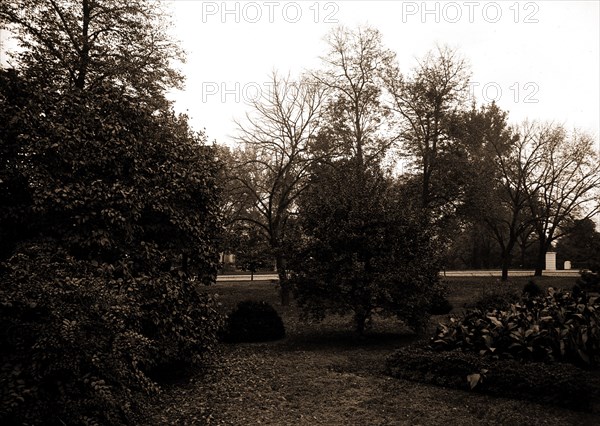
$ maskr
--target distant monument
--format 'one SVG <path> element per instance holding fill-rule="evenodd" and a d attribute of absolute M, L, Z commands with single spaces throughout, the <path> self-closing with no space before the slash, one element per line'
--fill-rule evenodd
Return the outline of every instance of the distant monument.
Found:
<path fill-rule="evenodd" d="M 556 269 L 556 252 L 548 252 L 546 253 L 545 262 L 545 270 L 550 271 L 555 271 Z"/>

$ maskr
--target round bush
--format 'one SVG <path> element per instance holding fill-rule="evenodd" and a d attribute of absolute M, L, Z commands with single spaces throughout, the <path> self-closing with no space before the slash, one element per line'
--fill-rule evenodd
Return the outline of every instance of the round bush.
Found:
<path fill-rule="evenodd" d="M 577 281 L 577 284 L 580 289 L 584 291 L 593 292 L 600 292 L 600 274 L 598 271 L 584 270 L 580 272 L 580 277 Z"/>
<path fill-rule="evenodd" d="M 444 315 L 448 314 L 452 311 L 453 307 L 449 301 L 444 295 L 440 294 L 436 294 L 433 298 L 430 307 L 430 313 L 433 315 Z"/>
<path fill-rule="evenodd" d="M 249 342 L 259 342 L 279 340 L 285 337 L 285 329 L 281 318 L 275 309 L 265 301 L 253 301 L 249 300 L 240 302 L 234 311 L 232 311 L 228 317 L 224 334 L 223 340 L 228 343 Z"/>
<path fill-rule="evenodd" d="M 541 296 L 545 293 L 544 292 L 541 287 L 532 280 L 530 280 L 524 287 L 522 292 L 523 296 L 534 297 Z"/>

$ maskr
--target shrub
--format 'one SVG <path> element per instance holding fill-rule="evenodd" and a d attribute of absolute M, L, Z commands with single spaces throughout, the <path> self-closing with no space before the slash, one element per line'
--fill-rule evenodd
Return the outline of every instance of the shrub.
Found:
<path fill-rule="evenodd" d="M 583 293 L 576 297 L 570 294 L 549 288 L 547 296 L 528 299 L 510 306 L 508 310 L 492 309 L 485 311 L 477 309 L 470 311 L 461 319 L 452 318 L 449 325 L 440 324 L 431 342 L 433 347 L 440 350 L 461 349 L 489 355 L 508 357 L 523 360 L 554 361 L 565 361 L 587 366 L 596 366 L 600 358 L 600 308 L 599 297 L 590 297 Z"/>
<path fill-rule="evenodd" d="M 522 294 L 523 296 L 532 297 L 536 297 L 540 296 L 544 294 L 544 292 L 541 287 L 532 280 L 531 280 L 524 286 Z"/>
<path fill-rule="evenodd" d="M 213 302 L 191 284 L 169 274 L 132 277 L 127 264 L 118 266 L 74 259 L 65 251 L 48 242 L 24 246 L 5 264 L 0 280 L 0 320 L 3 325 L 0 335 L 0 422 L 4 424 L 38 423 L 55 424 L 80 424 L 85 423 L 116 424 L 135 423 L 145 401 L 160 390 L 147 374 L 161 365 L 177 361 L 193 366 L 203 365 L 203 361 L 215 345 L 220 320 Z"/>
<path fill-rule="evenodd" d="M 581 290 L 589 292 L 600 292 L 600 274 L 598 271 L 582 270 L 576 284 Z"/>
<path fill-rule="evenodd" d="M 16 72 L 0 72 L 0 239 L 0 319 L 3 325 L 0 331 L 0 424 L 108 424 L 133 423 L 144 396 L 156 394 L 158 388 L 147 375 L 164 366 L 178 363 L 198 365 L 215 344 L 220 321 L 210 298 L 201 294 L 197 285 L 213 283 L 216 272 L 217 242 L 220 225 L 216 179 L 218 164 L 211 149 L 205 145 L 203 135 L 191 132 L 184 117 L 178 116 L 166 105 L 159 110 L 117 87 L 102 84 L 88 90 L 55 90 L 34 86 Z"/>
<path fill-rule="evenodd" d="M 285 329 L 281 318 L 275 309 L 265 301 L 255 301 L 247 300 L 239 303 L 236 308 L 228 316 L 224 333 L 223 340 L 230 343 L 247 342 L 260 342 L 278 340 L 285 337 Z"/>
<path fill-rule="evenodd" d="M 424 345 L 401 348 L 386 360 L 386 374 L 397 378 L 433 384 L 446 387 L 465 390 L 473 389 L 474 391 L 498 396 L 529 400 L 534 402 L 561 406 L 572 409 L 593 411 L 598 409 L 598 400 L 600 396 L 600 378 L 569 364 L 524 363 L 520 361 L 507 359 L 493 359 L 473 353 L 456 350 L 452 351 L 437 352 Z M 479 379 L 471 385 L 467 378 L 475 376 Z"/>

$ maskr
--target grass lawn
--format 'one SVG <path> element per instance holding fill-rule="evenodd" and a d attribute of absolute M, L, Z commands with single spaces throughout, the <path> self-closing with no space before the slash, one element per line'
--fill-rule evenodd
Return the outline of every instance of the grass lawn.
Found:
<path fill-rule="evenodd" d="M 458 313 L 459 309 L 463 309 L 470 306 L 475 301 L 486 294 L 497 291 L 502 291 L 506 290 L 520 293 L 527 282 L 533 279 L 530 277 L 516 277 L 510 278 L 508 282 L 502 282 L 499 277 L 488 277 L 448 277 L 444 279 L 448 284 L 450 292 L 448 299 L 455 308 L 454 312 Z M 543 277 L 535 277 L 534 281 L 541 287 L 545 289 L 549 287 L 559 288 L 570 291 L 575 283 L 577 278 L 573 277 Z"/>
<path fill-rule="evenodd" d="M 596 415 L 516 400 L 494 397 L 391 378 L 383 374 L 385 360 L 394 350 L 420 339 L 393 321 L 377 319 L 369 334 L 359 340 L 352 331 L 351 317 L 332 317 L 319 324 L 300 321 L 297 307 L 280 307 L 275 286 L 268 282 L 218 283 L 207 290 L 218 295 L 224 312 L 228 312 L 240 301 L 245 299 L 264 300 L 272 304 L 283 318 L 287 334 L 285 339 L 273 343 L 223 345 L 220 357 L 215 366 L 206 375 L 197 377 L 188 382 L 166 386 L 161 401 L 148 415 L 148 424 L 289 425 L 480 425 L 484 424 L 573 425 L 600 424 L 600 418 Z M 528 278 L 518 278 L 509 283 L 500 283 L 493 277 L 447 278 L 451 290 L 450 299 L 456 311 L 463 309 L 483 294 L 500 285 L 520 290 Z M 574 283 L 574 278 L 548 278 L 537 280 L 538 284 L 570 289 Z M 432 322 L 441 321 L 446 317 L 435 317 Z"/>

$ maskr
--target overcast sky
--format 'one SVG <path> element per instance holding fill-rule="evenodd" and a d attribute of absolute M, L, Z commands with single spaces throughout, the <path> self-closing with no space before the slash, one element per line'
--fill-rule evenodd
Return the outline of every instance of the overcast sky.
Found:
<path fill-rule="evenodd" d="M 569 128 L 578 127 L 600 137 L 600 1 L 335 1 L 226 1 L 172 0 L 168 3 L 173 12 L 174 34 L 187 52 L 187 63 L 181 66 L 187 80 L 185 90 L 171 94 L 177 110 L 188 114 L 195 130 L 206 129 L 209 139 L 228 144 L 235 131 L 234 118 L 242 120 L 247 109 L 246 101 L 256 96 L 258 90 L 268 90 L 267 80 L 273 70 L 294 75 L 308 69 L 318 68 L 326 48 L 323 38 L 334 26 L 369 25 L 381 30 L 384 46 L 396 52 L 401 68 L 408 73 L 417 61 L 438 44 L 447 44 L 457 49 L 472 64 L 472 92 L 480 103 L 493 100 L 510 113 L 510 121 L 519 122 L 526 118 L 563 123 Z"/>
<path fill-rule="evenodd" d="M 252 98 L 260 87 L 264 87 L 272 70 L 295 74 L 307 69 L 319 67 L 319 56 L 325 53 L 324 37 L 336 24 L 354 27 L 367 24 L 381 31 L 385 46 L 396 52 L 401 68 L 406 71 L 438 43 L 456 47 L 471 64 L 474 96 L 481 102 L 495 99 L 502 108 L 510 111 L 510 120 L 516 122 L 525 119 L 551 120 L 587 130 L 597 137 L 600 133 L 600 58 L 599 1 L 426 1 L 226 1 L 175 0 L 171 2 L 176 33 L 187 53 L 187 62 L 183 67 L 187 80 L 185 91 L 172 94 L 178 110 L 189 114 L 193 127 L 199 130 L 205 128 L 210 139 L 228 143 L 235 132 L 234 118 L 242 119 L 247 108 L 245 101 Z"/>

